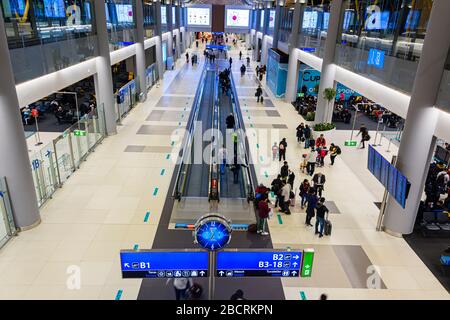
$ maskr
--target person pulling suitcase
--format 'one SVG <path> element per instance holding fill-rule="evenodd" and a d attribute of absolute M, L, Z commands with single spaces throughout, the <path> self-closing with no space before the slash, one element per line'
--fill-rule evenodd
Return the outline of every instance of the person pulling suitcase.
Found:
<path fill-rule="evenodd" d="M 327 221 L 331 227 L 331 224 L 328 219 L 329 210 L 328 209 L 324 204 L 325 200 L 322 196 L 319 200 L 316 207 L 316 214 L 315 235 L 319 234 L 319 238 L 323 237 L 324 233 L 324 229 L 326 228 Z M 325 232 L 326 235 L 329 235 L 331 232 L 331 228 L 329 229 L 330 233 L 328 234 L 327 233 L 325 229 Z M 324 217 L 326 216 L 327 218 Z"/>

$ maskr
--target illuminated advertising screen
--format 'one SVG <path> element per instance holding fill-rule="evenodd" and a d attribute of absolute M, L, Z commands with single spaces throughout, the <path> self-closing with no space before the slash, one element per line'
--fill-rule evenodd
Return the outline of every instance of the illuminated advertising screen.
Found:
<path fill-rule="evenodd" d="M 210 24 L 210 8 L 188 7 L 187 10 L 187 23 L 188 25 L 197 26 L 209 26 Z"/>
<path fill-rule="evenodd" d="M 317 27 L 318 17 L 318 12 L 316 11 L 305 11 L 304 14 L 302 28 L 305 29 L 314 29 Z"/>
<path fill-rule="evenodd" d="M 167 24 L 167 13 L 166 6 L 161 6 L 161 24 Z"/>
<path fill-rule="evenodd" d="M 269 19 L 269 28 L 274 28 L 275 20 L 275 10 L 270 10 Z"/>
<path fill-rule="evenodd" d="M 329 12 L 324 12 L 323 15 L 323 17 L 322 30 L 326 30 L 328 29 L 330 14 Z"/>
<path fill-rule="evenodd" d="M 250 17 L 250 11 L 246 9 L 226 9 L 226 26 L 229 27 L 238 27 L 247 28 L 249 27 Z"/>
<path fill-rule="evenodd" d="M 174 7 L 172 7 L 172 24 L 174 24 L 175 26 L 176 22 L 176 8 Z"/>
<path fill-rule="evenodd" d="M 7 1 L 3 0 L 4 15 L 7 17 L 15 16 L 16 14 L 21 15 L 23 15 L 25 10 L 25 0 L 11 0 Z"/>
<path fill-rule="evenodd" d="M 421 11 L 419 10 L 410 10 L 406 19 L 404 28 L 405 30 L 409 29 L 410 30 L 414 30 L 418 28 Z"/>
<path fill-rule="evenodd" d="M 365 25 L 365 29 L 368 30 L 383 30 L 387 29 L 389 20 L 389 15 L 391 14 L 387 11 L 379 12 L 380 11 L 376 11 L 371 13 L 366 16 Z"/>
<path fill-rule="evenodd" d="M 124 4 L 116 4 L 117 20 L 120 23 L 133 23 L 133 14 L 132 5 Z"/>
<path fill-rule="evenodd" d="M 354 19 L 355 15 L 353 11 L 349 10 L 346 10 L 344 16 L 343 29 L 345 30 L 349 30 L 350 26 L 354 25 L 353 24 Z"/>
<path fill-rule="evenodd" d="M 264 13 L 263 9 L 260 13 L 260 29 L 263 29 L 264 25 Z"/>
<path fill-rule="evenodd" d="M 63 0 L 44 0 L 44 8 L 45 16 L 49 18 L 61 18 L 66 17 L 65 8 L 65 6 Z"/>

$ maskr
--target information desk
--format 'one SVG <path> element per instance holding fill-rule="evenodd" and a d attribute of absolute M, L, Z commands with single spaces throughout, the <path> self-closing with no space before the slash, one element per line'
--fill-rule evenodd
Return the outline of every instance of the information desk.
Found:
<path fill-rule="evenodd" d="M 193 278 L 198 277 L 208 277 L 209 260 L 208 252 L 204 251 L 183 251 L 141 250 L 137 251 L 131 250 L 122 250 L 120 254 L 122 275 L 123 278 L 166 278 L 189 277 Z"/>
<path fill-rule="evenodd" d="M 218 251 L 216 257 L 216 276 L 219 277 L 299 277 L 302 259 L 302 253 L 299 251 L 278 251 L 274 250 L 270 251 L 247 251 L 225 250 L 223 251 Z"/>

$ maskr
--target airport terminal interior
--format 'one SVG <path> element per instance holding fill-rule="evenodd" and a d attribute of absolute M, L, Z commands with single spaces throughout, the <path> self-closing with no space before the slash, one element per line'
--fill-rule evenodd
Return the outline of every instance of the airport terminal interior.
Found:
<path fill-rule="evenodd" d="M 0 207 L 0 299 L 15 300 L 419 300 L 449 300 L 450 293 L 450 0 L 2 0 L 0 23 Z"/>

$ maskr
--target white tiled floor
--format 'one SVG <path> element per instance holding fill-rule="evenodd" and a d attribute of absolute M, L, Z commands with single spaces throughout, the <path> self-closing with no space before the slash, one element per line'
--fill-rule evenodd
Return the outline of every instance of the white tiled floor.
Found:
<path fill-rule="evenodd" d="M 146 102 L 137 106 L 123 121 L 118 134 L 107 138 L 80 168 L 41 210 L 42 222 L 38 227 L 20 234 L 0 250 L 0 299 L 115 299 L 121 289 L 121 299 L 137 299 L 141 280 L 122 279 L 120 274 L 119 249 L 132 249 L 136 244 L 141 248 L 151 248 L 173 170 L 173 163 L 163 154 L 123 152 L 127 145 L 170 146 L 172 138 L 168 136 L 140 135 L 136 134 L 141 125 L 174 125 L 170 122 L 153 123 L 145 120 L 163 93 L 185 63 L 183 58 L 178 61 L 176 70 L 166 72 L 160 87 L 153 87 Z M 320 239 L 304 226 L 304 213 L 296 206 L 291 216 L 282 215 L 283 225 L 276 218 L 269 222 L 274 247 L 281 248 L 288 246 L 302 248 L 306 245 L 318 248 L 312 278 L 283 282 L 286 299 L 301 299 L 300 291 L 304 291 L 307 299 L 317 299 L 322 292 L 328 293 L 330 299 L 449 299 L 448 293 L 403 240 L 375 231 L 378 210 L 372 202 L 381 200 L 383 190 L 365 168 L 366 151 L 345 148 L 333 168 L 326 166 L 321 170 L 327 177 L 325 197 L 335 202 L 342 214 L 332 214 L 333 236 Z M 331 245 L 360 245 L 373 263 L 379 265 L 387 290 L 353 289 L 341 266 L 335 266 Z M 247 124 L 268 123 L 286 124 L 288 129 L 279 131 L 280 136 L 286 137 L 289 144 L 287 151 L 288 161 L 296 170 L 296 186 L 305 177 L 298 170 L 299 157 L 303 150 L 295 141 L 295 128 L 302 120 L 290 105 L 269 94 L 281 117 L 252 117 L 246 119 Z M 69 290 L 66 284 L 70 276 L 67 272 L 69 266 L 79 266 L 81 271 L 81 290 Z M 335 131 L 332 140 L 342 146 L 351 133 L 346 131 Z M 269 184 L 273 176 L 263 176 L 267 169 L 258 164 L 256 166 L 260 181 Z M 253 148 L 253 158 L 259 158 L 258 150 Z M 148 222 L 143 222 L 147 211 L 151 214 Z M 237 50 L 233 50 L 234 61 L 238 61 Z M 188 74 L 202 70 L 189 68 Z M 380 150 L 385 153 L 387 143 Z M 159 188 L 157 195 L 153 195 L 155 188 Z M 165 174 L 160 176 L 161 169 L 165 169 Z"/>

